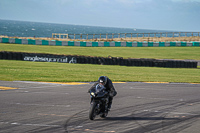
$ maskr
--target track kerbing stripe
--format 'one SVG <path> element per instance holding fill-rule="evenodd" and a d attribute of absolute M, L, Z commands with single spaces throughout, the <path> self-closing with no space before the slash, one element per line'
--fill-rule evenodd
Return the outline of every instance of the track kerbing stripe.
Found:
<path fill-rule="evenodd" d="M 0 90 L 10 90 L 19 89 L 17 88 L 7 87 L 1 86 L 0 85 Z"/>

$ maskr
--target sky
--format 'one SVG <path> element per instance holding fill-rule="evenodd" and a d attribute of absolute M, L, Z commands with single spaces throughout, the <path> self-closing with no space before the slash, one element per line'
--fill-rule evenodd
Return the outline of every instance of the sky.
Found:
<path fill-rule="evenodd" d="M 17 20 L 39 22 L 55 23 L 66 24 L 81 25 L 96 26 L 111 27 L 130 28 L 143 29 L 162 30 L 185 31 L 193 31 L 200 32 L 200 0 L 0 0 L 0 19 L 11 20 Z"/>

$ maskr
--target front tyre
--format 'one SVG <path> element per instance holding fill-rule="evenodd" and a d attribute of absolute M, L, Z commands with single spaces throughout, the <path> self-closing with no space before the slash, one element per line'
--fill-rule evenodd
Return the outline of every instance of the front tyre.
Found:
<path fill-rule="evenodd" d="M 90 120 L 94 120 L 96 116 L 96 110 L 97 106 L 96 108 L 97 103 L 96 102 L 92 102 L 91 105 L 89 112 L 89 118 Z"/>
<path fill-rule="evenodd" d="M 106 118 L 108 114 L 108 110 L 105 110 L 103 114 L 100 115 L 101 118 Z"/>

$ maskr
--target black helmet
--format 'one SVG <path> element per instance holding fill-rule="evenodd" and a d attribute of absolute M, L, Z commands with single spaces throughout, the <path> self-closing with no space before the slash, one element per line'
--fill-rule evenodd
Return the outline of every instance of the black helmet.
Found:
<path fill-rule="evenodd" d="M 100 76 L 98 80 L 98 82 L 104 85 L 107 83 L 107 77 L 105 76 Z"/>

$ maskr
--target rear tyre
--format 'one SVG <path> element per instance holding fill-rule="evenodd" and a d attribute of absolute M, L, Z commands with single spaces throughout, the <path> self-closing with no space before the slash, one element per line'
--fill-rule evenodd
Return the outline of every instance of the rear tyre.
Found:
<path fill-rule="evenodd" d="M 89 113 L 89 118 L 90 120 L 94 120 L 96 116 L 96 107 L 97 103 L 96 102 L 92 102 L 91 105 Z"/>

